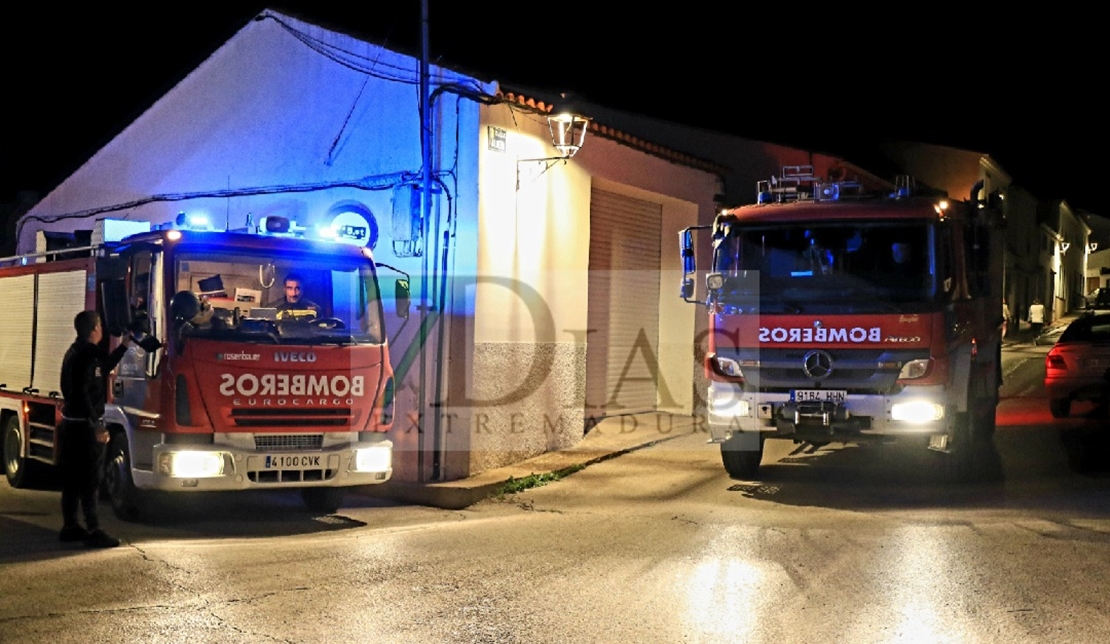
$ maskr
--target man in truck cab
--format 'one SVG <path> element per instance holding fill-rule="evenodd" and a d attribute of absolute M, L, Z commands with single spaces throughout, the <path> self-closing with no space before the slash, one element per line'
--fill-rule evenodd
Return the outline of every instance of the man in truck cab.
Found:
<path fill-rule="evenodd" d="M 279 312 L 286 311 L 306 311 L 311 310 L 318 316 L 320 312 L 319 306 L 311 300 L 303 296 L 303 279 L 298 273 L 290 273 L 285 277 L 284 284 L 284 298 L 276 307 Z"/>

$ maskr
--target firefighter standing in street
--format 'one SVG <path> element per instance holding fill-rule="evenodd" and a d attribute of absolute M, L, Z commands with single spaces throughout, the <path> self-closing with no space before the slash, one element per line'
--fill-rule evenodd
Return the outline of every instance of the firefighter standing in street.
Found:
<path fill-rule="evenodd" d="M 73 319 L 77 338 L 67 351 L 63 360 L 61 374 L 61 389 L 64 401 L 59 438 L 63 524 L 59 537 L 62 542 L 82 541 L 86 546 L 104 548 L 119 546 L 120 541 L 100 529 L 96 505 L 100 475 L 109 434 L 102 422 L 107 394 L 107 375 L 125 355 L 130 342 L 129 336 L 124 334 L 120 346 L 110 353 L 101 344 L 103 331 L 100 318 L 96 311 L 85 310 Z M 78 506 L 84 513 L 85 528 L 78 523 Z"/>

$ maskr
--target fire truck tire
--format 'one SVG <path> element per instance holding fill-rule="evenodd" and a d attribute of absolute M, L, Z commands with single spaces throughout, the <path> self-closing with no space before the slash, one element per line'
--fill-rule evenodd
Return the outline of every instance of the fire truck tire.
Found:
<path fill-rule="evenodd" d="M 337 512 L 342 505 L 345 495 L 345 488 L 321 488 L 305 488 L 301 490 L 302 499 L 309 511 L 331 514 Z"/>
<path fill-rule="evenodd" d="M 26 488 L 32 486 L 39 477 L 39 463 L 21 456 L 21 449 L 24 437 L 17 417 L 12 415 L 4 425 L 2 443 L 5 474 L 9 485 L 14 488 Z"/>
<path fill-rule="evenodd" d="M 763 456 L 765 439 L 761 436 L 758 437 L 758 447 L 754 449 L 751 443 L 753 437 L 749 435 L 735 434 L 721 445 L 721 458 L 726 471 L 732 479 L 752 479 L 758 471 Z"/>
<path fill-rule="evenodd" d="M 1061 399 L 1052 399 L 1049 404 L 1050 412 L 1053 418 L 1067 418 L 1070 414 L 1071 401 L 1067 398 L 1063 398 Z"/>
<path fill-rule="evenodd" d="M 965 483 L 974 482 L 989 474 L 991 464 L 990 453 L 992 446 L 991 437 L 981 425 L 986 422 L 987 415 L 960 412 L 951 439 L 948 454 L 938 454 L 943 460 L 944 478 L 951 483 Z M 991 415 L 990 424 L 995 424 Z"/>
<path fill-rule="evenodd" d="M 989 440 L 994 436 L 996 428 L 996 405 L 991 403 L 987 408 L 978 418 L 974 427 L 977 437 L 984 440 Z"/>
<path fill-rule="evenodd" d="M 140 491 L 135 487 L 131 473 L 131 467 L 126 435 L 121 431 L 113 433 L 107 448 L 102 486 L 115 516 L 121 520 L 128 521 L 135 521 L 140 516 Z"/>

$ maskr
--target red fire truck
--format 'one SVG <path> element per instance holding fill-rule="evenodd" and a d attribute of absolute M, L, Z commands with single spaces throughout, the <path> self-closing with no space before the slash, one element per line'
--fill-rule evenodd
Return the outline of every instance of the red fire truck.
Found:
<path fill-rule="evenodd" d="M 113 242 L 97 236 L 85 247 L 51 250 L 5 260 L 0 268 L 0 286 L 6 311 L 0 322 L 0 424 L 6 477 L 15 488 L 30 485 L 56 462 L 56 427 L 61 417 L 60 371 L 62 356 L 74 338 L 73 319 L 80 310 L 96 308 L 105 322 L 105 343 L 115 344 L 123 332 L 137 338 L 113 373 L 105 420 L 110 434 L 103 487 L 117 516 L 133 519 L 150 491 L 186 493 L 225 490 L 298 488 L 310 509 L 332 512 L 339 507 L 346 487 L 385 482 L 392 475 L 392 444 L 386 437 L 393 418 L 393 380 L 375 263 L 368 249 L 346 244 L 298 238 L 273 217 L 264 228 L 277 234 L 170 229 L 141 232 Z M 295 271 L 315 309 L 282 307 L 284 278 Z M 407 279 L 397 279 L 395 312 L 408 315 Z"/>
<path fill-rule="evenodd" d="M 1001 376 L 1002 218 L 996 197 L 980 199 L 983 184 L 977 184 L 966 202 L 914 194 L 912 178 L 901 177 L 894 192 L 874 194 L 853 181 L 822 182 L 809 166 L 793 166 L 773 181 L 760 182 L 758 203 L 720 212 L 712 226 L 712 264 L 705 277 L 709 317 L 705 363 L 708 390 L 705 402 L 711 440 L 720 444 L 724 467 L 733 478 L 750 478 L 758 471 L 767 437 L 817 445 L 874 441 L 913 441 L 942 454 L 944 472 L 960 479 L 973 473 L 993 431 Z M 679 233 L 684 266 L 682 298 L 694 302 L 694 227 Z"/>

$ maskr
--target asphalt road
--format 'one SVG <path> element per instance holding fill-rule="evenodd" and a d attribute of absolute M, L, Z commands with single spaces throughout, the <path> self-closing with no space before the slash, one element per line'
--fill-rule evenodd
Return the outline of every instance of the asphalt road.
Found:
<path fill-rule="evenodd" d="M 939 481 L 933 454 L 920 450 L 832 445 L 816 450 L 772 440 L 758 481 L 729 480 L 714 448 L 696 433 L 603 461 L 549 485 L 452 511 L 353 497 L 337 516 L 312 516 L 294 494 L 207 497 L 176 505 L 145 524 L 108 523 L 127 543 L 116 550 L 89 551 L 56 543 L 58 492 L 0 489 L 0 640 L 8 642 L 478 642 L 666 642 L 1110 642 L 1110 476 L 1105 421 L 1093 417 L 1053 421 L 1038 385 L 1047 347 L 1008 347 L 995 450 L 981 481 L 965 486 Z"/>

